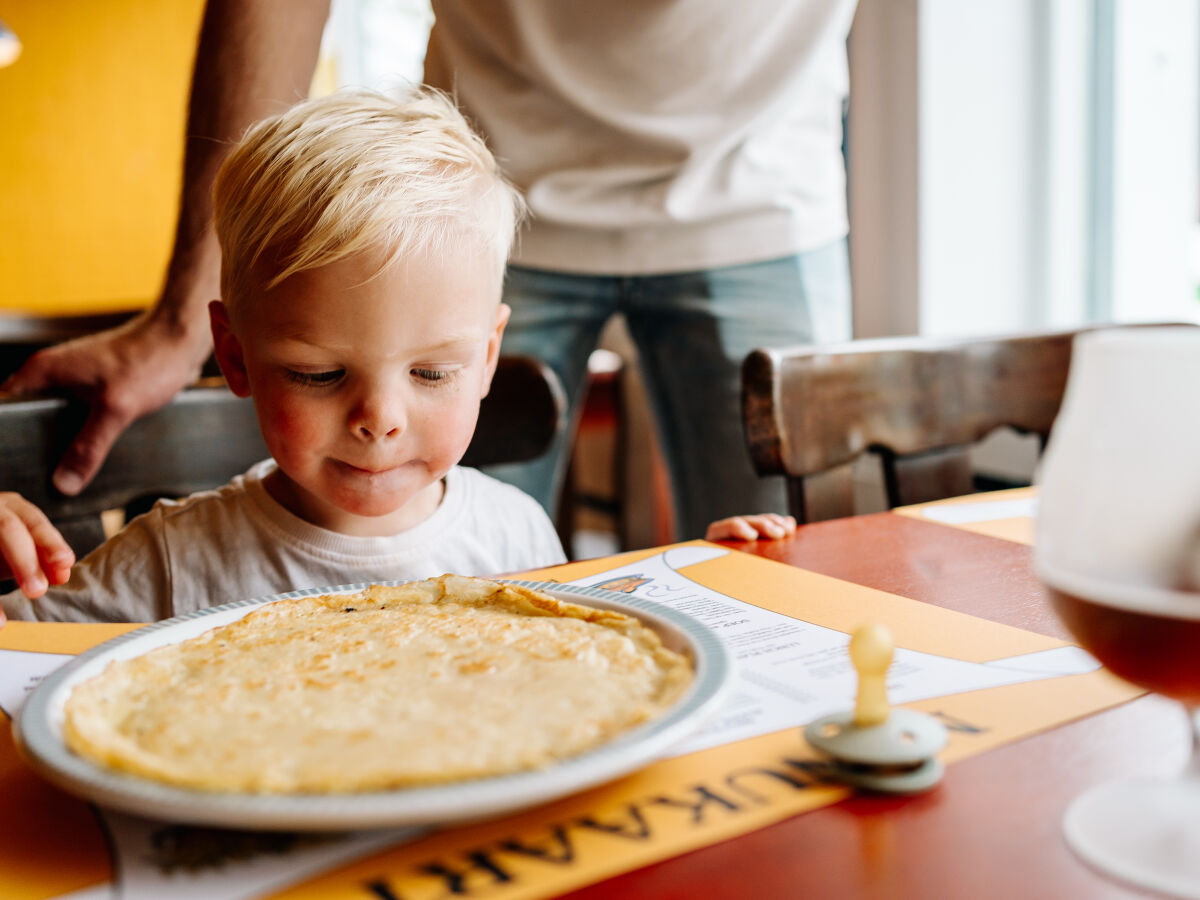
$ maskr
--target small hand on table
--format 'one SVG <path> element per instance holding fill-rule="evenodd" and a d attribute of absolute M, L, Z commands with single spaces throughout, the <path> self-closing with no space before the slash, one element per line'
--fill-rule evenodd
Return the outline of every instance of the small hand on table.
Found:
<path fill-rule="evenodd" d="M 707 527 L 705 540 L 736 540 L 753 541 L 762 538 L 777 540 L 793 534 L 797 526 L 795 518 L 789 515 L 768 513 L 762 514 L 734 516 L 714 521 Z"/>

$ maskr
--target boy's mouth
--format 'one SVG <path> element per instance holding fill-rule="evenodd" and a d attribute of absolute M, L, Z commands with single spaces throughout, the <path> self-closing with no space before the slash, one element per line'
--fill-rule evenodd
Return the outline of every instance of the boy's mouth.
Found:
<path fill-rule="evenodd" d="M 377 476 L 389 473 L 402 467 L 398 465 L 368 466 L 369 467 L 358 466 L 351 463 L 338 460 L 338 464 L 353 474 L 364 476 Z"/>

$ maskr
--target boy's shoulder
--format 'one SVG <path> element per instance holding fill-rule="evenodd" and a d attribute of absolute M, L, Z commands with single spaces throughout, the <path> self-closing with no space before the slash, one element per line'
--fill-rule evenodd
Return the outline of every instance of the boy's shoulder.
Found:
<path fill-rule="evenodd" d="M 261 481 L 274 465 L 270 459 L 257 463 L 244 473 L 234 477 L 224 484 L 216 487 L 197 491 L 181 498 L 166 498 L 158 502 L 153 509 L 165 522 L 185 518 L 219 515 L 239 508 L 248 503 L 254 504 L 256 495 L 266 492 Z"/>
<path fill-rule="evenodd" d="M 507 506 L 518 510 L 541 509 L 537 501 L 523 490 L 475 468 L 455 466 L 448 475 L 450 489 L 460 488 L 464 496 L 464 502 L 473 505 L 489 504 L 502 507 Z M 459 480 L 459 485 L 454 484 L 455 477 Z"/>
<path fill-rule="evenodd" d="M 446 518 L 442 524 L 452 526 L 457 536 L 487 549 L 490 555 L 481 572 L 516 571 L 553 565 L 566 560 L 554 524 L 539 502 L 519 488 L 476 469 L 455 466 L 447 476 Z"/>

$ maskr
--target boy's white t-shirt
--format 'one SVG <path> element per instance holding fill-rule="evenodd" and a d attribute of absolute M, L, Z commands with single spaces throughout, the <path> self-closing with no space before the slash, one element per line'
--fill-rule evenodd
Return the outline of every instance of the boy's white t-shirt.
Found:
<path fill-rule="evenodd" d="M 162 501 L 72 568 L 71 580 L 32 602 L 16 591 L 0 599 L 9 618 L 60 621 L 154 621 L 233 601 L 301 589 L 360 582 L 419 579 L 443 574 L 488 575 L 516 572 L 566 561 L 553 524 L 538 503 L 522 491 L 473 469 L 456 467 L 447 473 L 441 505 L 426 521 L 398 535 L 383 537 L 347 536 L 304 522 L 270 497 L 262 479 L 276 468 L 273 460 L 265 460 L 220 488 L 175 501 Z"/>

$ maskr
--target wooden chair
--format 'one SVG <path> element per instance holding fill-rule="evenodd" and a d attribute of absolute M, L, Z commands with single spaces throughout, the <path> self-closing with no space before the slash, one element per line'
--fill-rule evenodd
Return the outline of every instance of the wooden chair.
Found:
<path fill-rule="evenodd" d="M 96 477 L 80 495 L 71 498 L 58 493 L 50 483 L 54 467 L 81 424 L 87 408 L 64 399 L 0 397 L 0 491 L 17 491 L 44 510 L 57 525 L 80 558 L 104 540 L 101 512 L 117 509 L 136 514 L 160 497 L 175 497 L 218 486 L 267 456 L 251 401 L 236 398 L 219 379 L 205 379 L 180 393 L 170 404 L 132 424 L 116 443 Z M 532 459 L 546 451 L 564 423 L 566 403 L 559 379 L 544 363 L 528 357 L 502 356 L 490 391 L 483 401 L 476 433 L 462 462 L 475 466 Z"/>
<path fill-rule="evenodd" d="M 169 405 L 134 422 L 117 441 L 96 477 L 79 496 L 69 497 L 56 492 L 51 483 L 52 471 L 87 414 L 86 406 L 57 397 L 0 399 L 0 490 L 16 491 L 41 508 L 51 518 L 80 558 L 104 540 L 101 512 L 117 509 L 141 510 L 160 497 L 176 497 L 218 485 L 269 455 L 260 436 L 252 404 L 233 395 L 220 379 L 207 379 L 179 393 Z"/>
<path fill-rule="evenodd" d="M 548 365 L 533 357 L 518 355 L 501 355 L 489 394 L 483 400 L 475 433 L 461 464 L 478 468 L 501 463 L 525 462 L 543 456 L 566 425 L 566 395 L 560 379 Z"/>
<path fill-rule="evenodd" d="M 1066 382 L 1073 338 L 1079 330 L 992 338 L 945 340 L 915 337 L 862 340 L 824 347 L 810 346 L 755 350 L 743 366 L 743 418 L 750 456 L 759 475 L 783 475 L 787 478 L 790 512 L 803 522 L 855 514 L 853 487 L 847 465 L 867 451 L 880 455 L 888 507 L 928 501 L 973 492 L 973 477 L 968 454 L 971 445 L 1003 425 L 1040 438 L 1043 446 L 1059 409 Z"/>

